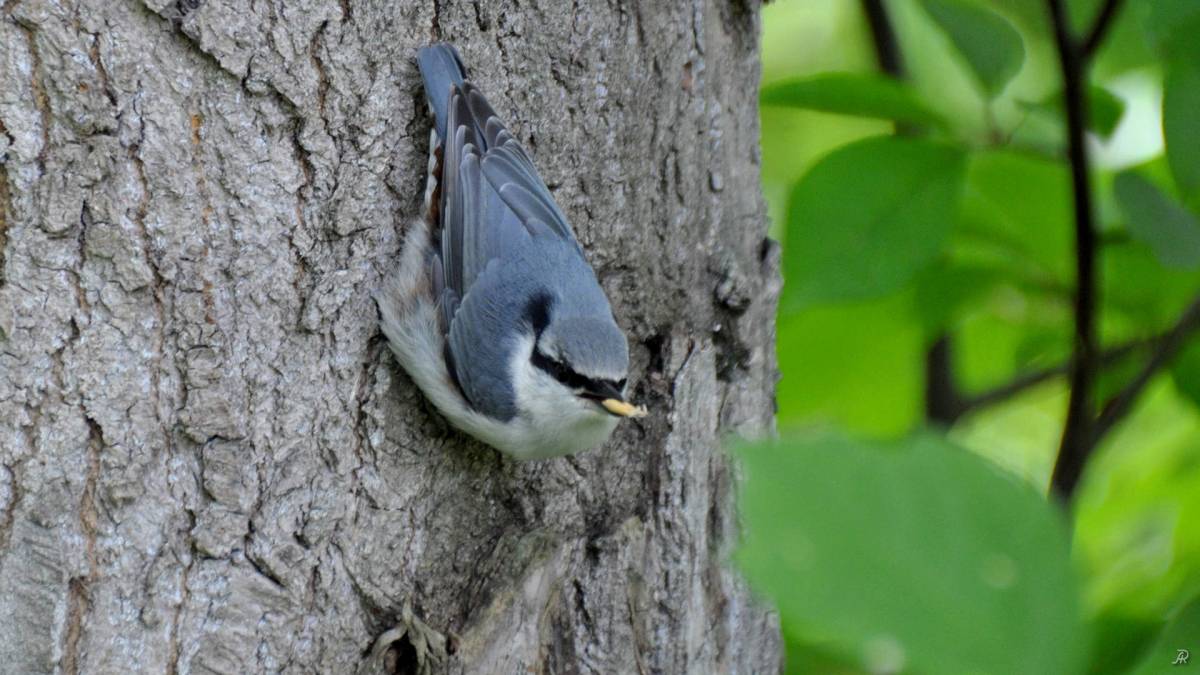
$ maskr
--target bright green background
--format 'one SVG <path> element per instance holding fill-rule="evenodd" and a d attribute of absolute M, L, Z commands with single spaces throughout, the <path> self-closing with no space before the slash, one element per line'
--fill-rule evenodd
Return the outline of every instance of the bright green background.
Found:
<path fill-rule="evenodd" d="M 1200 592 L 1200 344 L 1196 344 L 1148 386 L 1134 412 L 1103 442 L 1089 463 L 1071 517 L 1044 498 L 1062 427 L 1068 389 L 1061 377 L 961 419 L 942 433 L 924 423 L 924 353 L 943 329 L 954 339 L 957 382 L 967 395 L 985 391 L 1024 372 L 1062 363 L 1070 351 L 1073 269 L 1072 202 L 1063 142 L 1057 59 L 1042 0 L 895 0 L 888 3 L 908 72 L 904 84 L 881 78 L 860 3 L 850 0 L 779 0 L 763 9 L 762 178 L 775 236 L 784 244 L 785 289 L 778 318 L 780 441 L 739 449 L 747 469 L 741 502 L 747 537 L 737 557 L 753 586 L 780 607 L 791 672 L 1038 673 L 1126 672 L 1144 660 L 1140 673 L 1189 646 L 1200 668 L 1200 633 L 1191 645 L 1167 643 L 1196 625 L 1197 608 L 1181 609 Z M 1200 289 L 1200 46 L 1200 0 L 1128 0 L 1092 69 L 1090 146 L 1102 248 L 1101 338 L 1107 346 L 1156 335 L 1170 326 Z M 1145 356 L 1141 354 L 1103 375 L 1095 393 L 1101 401 L 1124 385 Z M 1087 26 L 1099 0 L 1068 2 L 1076 26 Z M 1160 640 L 1159 629 L 1181 610 L 1180 625 Z M 911 139 L 893 139 L 894 121 L 913 133 Z"/>

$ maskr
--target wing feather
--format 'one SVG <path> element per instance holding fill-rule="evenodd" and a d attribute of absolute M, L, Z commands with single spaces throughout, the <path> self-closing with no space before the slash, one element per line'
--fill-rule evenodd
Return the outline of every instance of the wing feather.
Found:
<path fill-rule="evenodd" d="M 511 149 L 516 141 L 511 141 L 504 147 L 490 151 L 483 159 L 482 165 L 485 178 L 497 191 L 508 207 L 517 213 L 522 219 L 537 218 L 552 228 L 558 236 L 576 246 L 574 235 L 566 219 L 531 164 Z"/>
<path fill-rule="evenodd" d="M 514 334 L 519 327 L 519 311 L 513 304 L 513 292 L 504 285 L 508 279 L 501 261 L 494 258 L 478 276 L 475 283 L 459 305 L 447 339 L 447 345 L 459 384 L 466 398 L 475 409 L 502 420 L 511 419 L 516 413 L 516 397 L 509 377 L 510 353 L 515 345 Z"/>
<path fill-rule="evenodd" d="M 442 277 L 444 286 L 455 291 L 460 299 L 465 296 L 484 267 L 494 258 L 510 258 L 522 246 L 528 244 L 530 234 L 548 231 L 579 249 L 571 227 L 524 150 L 505 127 L 483 95 L 468 82 L 453 87 L 447 106 L 447 135 L 443 155 L 440 196 Z"/>
<path fill-rule="evenodd" d="M 464 147 L 459 173 L 459 181 L 461 192 L 461 211 L 462 255 L 461 268 L 463 289 L 469 289 L 490 258 L 487 246 L 488 241 L 486 223 L 483 219 L 486 213 L 479 157 L 474 145 L 468 145 Z"/>

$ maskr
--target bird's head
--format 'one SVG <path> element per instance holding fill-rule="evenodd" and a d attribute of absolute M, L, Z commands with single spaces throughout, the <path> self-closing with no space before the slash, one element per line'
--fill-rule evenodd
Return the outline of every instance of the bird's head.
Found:
<path fill-rule="evenodd" d="M 561 385 L 559 394 L 573 396 L 596 412 L 618 417 L 640 417 L 646 415 L 646 410 L 629 402 L 625 395 L 629 360 L 627 340 L 611 315 L 575 315 L 557 310 L 555 302 L 540 296 L 530 305 L 529 325 L 533 332 L 533 343 L 529 358 L 532 369 Z"/>

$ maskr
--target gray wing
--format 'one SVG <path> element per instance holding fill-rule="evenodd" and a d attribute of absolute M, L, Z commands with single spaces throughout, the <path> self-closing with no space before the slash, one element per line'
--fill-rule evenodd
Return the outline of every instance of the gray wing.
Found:
<path fill-rule="evenodd" d="M 465 297 L 478 275 L 492 259 L 511 259 L 530 242 L 530 235 L 551 231 L 582 255 L 570 226 L 524 150 L 502 124 L 482 94 L 468 82 L 453 90 L 448 106 L 447 136 L 444 141 L 440 209 L 442 230 L 441 253 L 443 287 L 459 299 Z"/>
<path fill-rule="evenodd" d="M 473 119 L 485 140 L 487 150 L 482 159 L 483 173 L 491 188 L 495 190 L 508 208 L 524 223 L 535 219 L 548 226 L 559 236 L 578 247 L 572 229 L 524 149 L 503 125 L 482 94 L 469 83 L 464 83 L 464 91 L 468 108 Z"/>
<path fill-rule="evenodd" d="M 523 148 L 507 131 L 481 93 L 467 82 L 453 89 L 448 103 L 440 186 L 441 250 L 431 263 L 446 336 L 446 360 L 463 393 L 476 409 L 505 420 L 516 413 L 509 375 L 509 354 L 524 314 L 523 298 L 527 289 L 513 287 L 535 283 L 530 277 L 506 266 L 528 266 L 528 254 L 536 238 L 539 246 L 562 246 L 583 261 L 583 254 L 569 225 Z"/>
<path fill-rule="evenodd" d="M 521 320 L 521 308 L 513 301 L 519 294 L 512 289 L 512 275 L 507 274 L 500 259 L 493 259 L 478 276 L 458 307 L 447 337 L 448 362 L 463 394 L 474 409 L 504 421 L 511 419 L 516 413 L 516 400 L 509 372 L 511 350 L 516 347 L 515 333 Z"/>

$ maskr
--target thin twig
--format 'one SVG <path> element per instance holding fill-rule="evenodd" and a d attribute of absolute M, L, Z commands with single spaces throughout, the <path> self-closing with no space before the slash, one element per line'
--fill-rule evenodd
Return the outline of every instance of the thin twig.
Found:
<path fill-rule="evenodd" d="M 934 340 L 925 355 L 925 416 L 928 421 L 941 426 L 948 427 L 966 412 L 967 404 L 957 386 L 954 376 L 952 352 L 953 346 L 949 332 L 942 331 Z"/>
<path fill-rule="evenodd" d="M 1128 414 L 1142 392 L 1159 370 L 1168 365 L 1187 343 L 1192 334 L 1200 328 L 1200 297 L 1197 297 L 1186 310 L 1171 330 L 1164 334 L 1151 357 L 1131 381 L 1104 404 L 1094 428 L 1094 442 L 1098 442 L 1114 425 Z"/>
<path fill-rule="evenodd" d="M 1029 389 L 1058 377 L 1065 375 L 1069 372 L 1069 364 L 1065 363 L 1030 372 L 1019 375 L 1012 380 L 989 390 L 968 398 L 963 402 L 960 415 L 1005 401 Z M 1103 350 L 1098 357 L 1098 364 L 1102 368 L 1118 363 L 1134 353 L 1159 343 L 1166 336 L 1160 336 L 1155 338 L 1135 340 Z"/>
<path fill-rule="evenodd" d="M 1080 55 L 1082 59 L 1089 60 L 1095 53 L 1104 40 L 1122 6 L 1122 0 L 1107 0 L 1096 16 L 1091 28 L 1087 33 L 1080 45 Z"/>
<path fill-rule="evenodd" d="M 882 71 L 893 77 L 903 77 L 905 69 L 897 38 L 882 0 L 861 0 L 861 5 L 868 22 L 878 63 Z"/>
<path fill-rule="evenodd" d="M 1093 446 L 1092 425 L 1094 420 L 1092 389 L 1097 363 L 1095 327 L 1097 285 L 1096 274 L 1096 258 L 1097 238 L 1094 226 L 1088 162 L 1084 136 L 1087 116 L 1087 101 L 1085 95 L 1085 62 L 1070 33 L 1064 0 L 1047 0 L 1060 64 L 1067 120 L 1068 157 L 1071 169 L 1075 228 L 1076 288 L 1074 308 L 1075 336 L 1069 375 L 1071 389 L 1064 431 L 1052 478 L 1053 491 L 1066 502 L 1072 495 Z"/>

